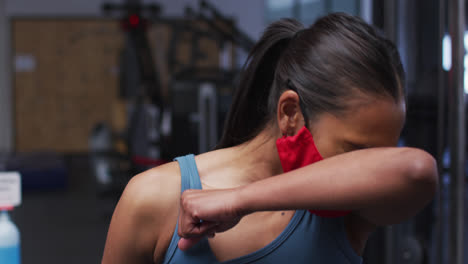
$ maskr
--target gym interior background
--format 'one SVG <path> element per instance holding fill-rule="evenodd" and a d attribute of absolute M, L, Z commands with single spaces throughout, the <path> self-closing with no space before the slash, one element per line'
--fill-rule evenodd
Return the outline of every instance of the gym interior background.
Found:
<path fill-rule="evenodd" d="M 171 160 L 175 156 L 187 153 L 202 153 L 214 147 L 220 134 L 240 68 L 245 61 L 248 52 L 267 24 L 282 17 L 294 17 L 308 25 L 318 17 L 331 12 L 342 11 L 360 16 L 378 28 L 398 45 L 407 74 L 408 112 L 406 125 L 400 141 L 401 145 L 420 147 L 434 155 L 440 163 L 440 189 L 434 201 L 417 216 L 402 224 L 379 229 L 369 241 L 364 258 L 366 263 L 458 263 L 468 263 L 468 256 L 462 256 L 467 248 L 466 191 L 465 94 L 468 89 L 468 82 L 464 82 L 465 50 L 468 46 L 468 34 L 465 38 L 466 14 L 464 0 L 218 0 L 214 1 L 178 0 L 139 1 L 135 0 L 0 0 L 0 171 L 18 170 L 22 176 L 23 203 L 10 214 L 21 232 L 22 263 L 98 263 L 101 258 L 110 217 L 124 186 L 135 173 Z"/>

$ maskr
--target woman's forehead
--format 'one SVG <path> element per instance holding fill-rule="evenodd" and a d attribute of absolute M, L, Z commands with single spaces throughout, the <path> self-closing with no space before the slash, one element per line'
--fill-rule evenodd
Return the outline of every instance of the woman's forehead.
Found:
<path fill-rule="evenodd" d="M 321 127 L 327 127 L 328 133 L 334 133 L 343 140 L 357 144 L 372 147 L 394 146 L 397 142 L 404 124 L 406 112 L 404 102 L 395 103 L 393 100 L 377 100 L 372 103 L 365 104 L 352 110 L 345 115 L 340 117 L 325 114 L 319 121 Z"/>

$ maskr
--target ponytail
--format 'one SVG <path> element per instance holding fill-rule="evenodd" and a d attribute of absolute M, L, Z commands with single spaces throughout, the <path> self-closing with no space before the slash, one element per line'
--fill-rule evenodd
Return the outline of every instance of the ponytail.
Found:
<path fill-rule="evenodd" d="M 303 28 L 302 24 L 295 20 L 291 19 L 282 19 L 272 24 L 266 29 L 261 38 L 255 45 L 250 53 L 242 71 L 239 85 L 234 93 L 232 104 L 226 120 L 222 137 L 216 148 L 225 148 L 235 146 L 250 140 L 256 136 L 266 125 L 270 119 L 270 113 L 268 109 L 268 100 L 274 77 L 275 72 L 279 59 L 291 40 L 297 32 Z"/>

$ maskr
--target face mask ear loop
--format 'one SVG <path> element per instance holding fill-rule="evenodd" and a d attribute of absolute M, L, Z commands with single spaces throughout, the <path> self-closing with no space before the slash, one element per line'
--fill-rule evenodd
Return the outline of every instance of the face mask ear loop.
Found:
<path fill-rule="evenodd" d="M 294 85 L 290 79 L 287 80 L 287 85 L 289 89 L 297 93 L 299 98 L 299 103 L 301 111 L 303 115 L 306 128 L 308 128 L 309 120 L 308 114 L 307 113 L 305 104 L 302 98 L 297 89 Z"/>

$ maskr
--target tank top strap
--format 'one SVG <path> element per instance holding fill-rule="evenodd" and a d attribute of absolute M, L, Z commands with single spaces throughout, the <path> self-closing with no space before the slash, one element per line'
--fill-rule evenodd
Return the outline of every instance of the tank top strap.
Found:
<path fill-rule="evenodd" d="M 181 178 L 181 195 L 185 190 L 192 189 L 202 189 L 202 187 L 196 164 L 194 154 L 189 154 L 189 155 L 178 157 L 173 160 L 178 162 L 180 168 Z M 176 227 L 169 246 L 165 255 L 165 257 L 163 262 L 164 264 L 169 263 L 173 256 L 176 251 L 178 242 L 180 238 L 177 233 L 178 231 L 178 220 L 176 226 Z"/>
<path fill-rule="evenodd" d="M 196 164 L 194 154 L 190 154 L 188 155 L 176 158 L 175 159 L 179 164 L 181 175 L 181 195 L 185 190 L 190 189 L 202 189 L 202 187 Z"/>

